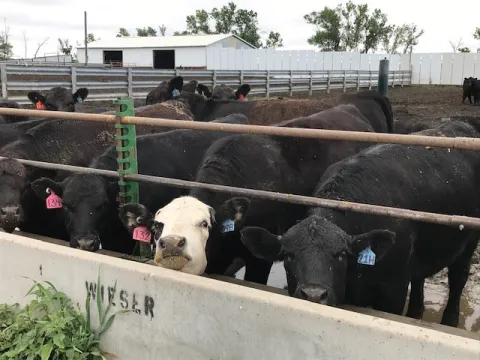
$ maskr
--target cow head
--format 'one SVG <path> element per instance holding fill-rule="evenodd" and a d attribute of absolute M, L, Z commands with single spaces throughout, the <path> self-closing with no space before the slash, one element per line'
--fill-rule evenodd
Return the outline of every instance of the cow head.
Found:
<path fill-rule="evenodd" d="M 205 85 L 201 84 L 197 87 L 199 93 L 205 95 L 209 99 L 218 101 L 237 100 L 244 100 L 250 91 L 251 90 L 250 85 L 246 84 L 242 85 L 235 91 L 230 87 L 223 84 L 219 85 L 214 88 L 213 92 L 210 92 L 209 88 Z"/>
<path fill-rule="evenodd" d="M 146 105 L 151 105 L 167 101 L 167 100 L 178 99 L 183 89 L 184 84 L 182 76 L 177 76 L 168 81 L 163 81 L 158 87 L 154 89 L 149 92 L 146 98 Z"/>
<path fill-rule="evenodd" d="M 362 234 L 352 236 L 346 233 L 336 225 L 322 217 L 316 216 L 310 216 L 289 229 L 283 236 L 274 235 L 262 228 L 254 227 L 247 227 L 241 230 L 241 241 L 256 257 L 269 261 L 283 261 L 286 272 L 289 294 L 297 298 L 332 306 L 340 305 L 344 300 L 348 263 L 355 264 L 361 252 L 370 247 L 376 256 L 375 261 L 379 262 L 391 248 L 395 240 L 395 233 L 388 230 L 375 230 Z"/>
<path fill-rule="evenodd" d="M 61 199 L 61 206 L 63 210 L 65 225 L 69 235 L 71 247 L 78 248 L 89 251 L 95 251 L 99 249 L 101 244 L 100 233 L 107 231 L 109 230 L 104 228 L 110 223 L 109 216 L 117 216 L 116 206 L 117 207 L 116 195 L 118 191 L 118 186 L 116 181 L 108 181 L 98 175 L 90 174 L 75 174 L 68 177 L 61 182 L 56 182 L 48 178 L 41 178 L 32 182 L 31 187 L 37 196 L 46 201 L 49 196 L 53 193 Z"/>
<path fill-rule="evenodd" d="M 467 90 L 472 88 L 474 83 L 476 79 L 472 78 L 474 77 L 468 77 L 470 78 L 465 77 L 464 80 L 463 84 L 463 88 Z"/>
<path fill-rule="evenodd" d="M 28 93 L 28 97 L 33 104 L 35 104 L 37 110 L 60 111 L 71 112 L 75 112 L 75 104 L 81 104 L 87 97 L 89 92 L 87 88 L 80 88 L 73 94 L 70 90 L 60 87 L 55 87 L 47 91 L 44 95 L 38 92 L 34 91 Z"/>
<path fill-rule="evenodd" d="M 197 275 L 203 274 L 207 264 L 205 248 L 209 234 L 215 224 L 215 214 L 213 209 L 192 197 L 186 196 L 175 199 L 152 215 L 143 205 L 129 204 L 120 207 L 120 218 L 126 228 L 132 233 L 139 226 L 146 227 L 151 233 L 156 249 L 154 263 L 159 266 Z"/>
<path fill-rule="evenodd" d="M 0 162 L 0 227 L 4 229 L 6 232 L 11 233 L 24 221 L 24 212 L 21 203 L 23 190 L 25 188 L 27 172 L 25 167 L 17 161 L 12 159 L 2 159 Z"/>

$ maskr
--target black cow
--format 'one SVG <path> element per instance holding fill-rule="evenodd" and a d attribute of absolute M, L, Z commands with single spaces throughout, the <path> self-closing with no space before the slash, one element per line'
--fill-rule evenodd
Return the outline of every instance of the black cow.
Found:
<path fill-rule="evenodd" d="M 424 310 L 423 299 L 424 280 L 446 267 L 449 271 L 449 298 L 441 323 L 457 327 L 461 294 L 468 277 L 471 257 L 478 244 L 478 231 L 423 222 L 317 207 L 308 211 L 308 217 L 288 230 L 284 235 L 278 236 L 260 228 L 246 228 L 242 230 L 242 242 L 258 257 L 267 261 L 284 261 L 290 295 L 315 302 L 334 306 L 344 303 L 367 307 L 396 314 L 402 314 L 410 280 L 412 285 L 407 316 L 420 318 Z M 381 144 L 366 149 L 329 167 L 321 178 L 314 193 L 315 197 L 440 213 L 479 217 L 480 192 L 479 188 L 480 152 L 389 144 Z M 465 122 L 452 122 L 417 133 L 418 135 L 480 138 L 479 122 L 472 120 L 472 124 Z"/>
<path fill-rule="evenodd" d="M 34 104 L 38 110 L 58 111 L 75 112 L 75 104 L 82 104 L 87 97 L 89 92 L 87 88 L 79 88 L 73 95 L 71 90 L 61 87 L 54 87 L 45 93 L 44 95 L 36 91 L 29 92 L 28 95 L 29 100 Z"/>
<path fill-rule="evenodd" d="M 473 93 L 472 92 L 474 83 L 476 79 L 477 78 L 469 77 L 470 78 L 465 77 L 464 80 L 463 84 L 463 88 L 462 103 L 464 103 L 466 98 L 468 98 L 470 103 L 471 105 L 472 103 L 472 97 Z"/>
<path fill-rule="evenodd" d="M 115 125 L 111 123 L 86 122 L 60 119 L 50 119 L 26 131 L 14 141 L 0 149 L 0 156 L 10 158 L 17 158 L 81 166 L 86 166 L 99 154 L 114 143 Z M 55 177 L 57 173 L 37 168 L 25 167 L 16 161 L 10 159 L 0 160 L 0 225 L 6 232 L 11 232 L 22 224 L 23 230 L 42 235 L 61 238 L 62 234 L 53 235 L 43 223 L 43 219 L 36 211 L 45 210 L 45 202 L 39 202 L 38 198 L 31 193 L 29 185 L 32 181 L 42 176 Z M 137 126 L 136 130 L 138 135 L 165 131 L 163 127 Z M 61 177 L 67 175 L 61 173 L 57 176 Z M 23 121 L 17 125 L 28 123 Z"/>
<path fill-rule="evenodd" d="M 0 124 L 8 124 L 20 122 L 27 121 L 29 118 L 25 116 L 13 115 L 4 115 L 0 114 Z M 0 108 L 6 108 L 21 109 L 20 105 L 16 102 L 11 100 L 0 98 Z"/>
<path fill-rule="evenodd" d="M 473 97 L 475 106 L 479 104 L 480 104 L 480 81 L 476 78 L 473 79 L 471 89 L 471 94 Z"/>
<path fill-rule="evenodd" d="M 172 99 L 176 99 L 180 96 L 181 92 L 194 94 L 197 89 L 198 83 L 196 80 L 192 80 L 184 86 L 183 81 L 183 77 L 179 76 L 173 78 L 168 81 L 162 81 L 159 86 L 151 90 L 147 95 L 145 102 L 146 105 L 150 105 L 163 102 Z"/>
<path fill-rule="evenodd" d="M 218 193 L 203 189 L 192 189 L 187 197 L 182 197 L 174 200 L 155 214 L 155 221 L 163 225 L 161 232 L 150 224 L 157 237 L 157 258 L 162 259 L 168 256 L 162 253 L 162 241 L 167 248 L 180 239 L 184 239 L 186 244 L 193 244 L 197 250 L 196 259 L 208 258 L 205 272 L 223 274 L 236 257 L 242 258 L 246 265 L 245 280 L 266 284 L 272 263 L 258 260 L 240 243 L 238 230 L 245 225 L 261 225 L 273 230 L 288 228 L 305 212 L 303 207 L 264 200 L 233 197 L 227 193 Z M 223 138 L 215 142 L 206 152 L 196 176 L 196 181 L 207 183 L 288 193 L 311 194 L 319 177 L 327 166 L 366 147 L 367 143 L 343 141 L 330 141 L 244 134 Z M 372 127 L 362 118 L 344 110 L 345 105 L 305 118 L 295 119 L 281 126 L 320 128 L 373 132 Z M 134 215 L 125 220 L 135 221 L 135 217 L 145 217 L 145 212 L 142 206 L 136 205 L 130 208 L 130 212 Z M 207 224 L 208 231 L 197 231 L 199 224 Z M 213 213 L 217 221 L 213 221 Z"/>
<path fill-rule="evenodd" d="M 198 88 L 198 92 L 203 95 L 208 99 L 220 101 L 231 100 L 244 100 L 250 91 L 251 89 L 250 85 L 246 84 L 240 85 L 240 87 L 235 91 L 230 87 L 223 84 L 216 86 L 212 93 L 207 86 L 199 83 Z"/>
<path fill-rule="evenodd" d="M 85 250 L 96 251 L 101 244 L 102 248 L 127 254 L 131 254 L 136 243 L 130 234 L 120 221 L 118 214 L 118 203 L 116 199 L 118 188 L 117 181 L 109 180 L 103 177 L 86 173 L 74 174 L 59 182 L 46 178 L 39 179 L 32 183 L 32 188 L 43 202 L 49 195 L 45 189 L 51 189 L 62 199 L 64 220 L 68 233 L 71 247 L 78 247 Z M 146 175 L 177 178 L 191 180 L 195 177 L 195 173 L 204 152 L 213 141 L 231 133 L 181 129 L 159 134 L 139 136 L 137 140 L 137 152 L 139 173 Z M 139 191 L 141 201 L 151 210 L 161 207 L 186 191 L 182 189 L 141 182 Z M 114 146 L 110 146 L 105 152 L 93 161 L 90 167 L 99 169 L 114 170 L 118 168 L 116 151 Z M 246 124 L 248 120 L 242 115 L 233 114 L 216 122 Z"/>

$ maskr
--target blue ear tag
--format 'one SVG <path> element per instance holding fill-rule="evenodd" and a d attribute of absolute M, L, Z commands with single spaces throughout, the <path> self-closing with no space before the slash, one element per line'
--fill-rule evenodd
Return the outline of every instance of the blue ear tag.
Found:
<path fill-rule="evenodd" d="M 81 96 L 77 97 L 77 103 L 81 104 L 83 101 L 81 97 L 79 97 Z"/>
<path fill-rule="evenodd" d="M 222 233 L 233 232 L 235 228 L 235 222 L 230 219 L 226 219 L 222 224 L 221 231 Z"/>
<path fill-rule="evenodd" d="M 375 263 L 376 254 L 372 251 L 370 247 L 365 248 L 367 249 L 362 250 L 359 254 L 359 256 L 357 262 L 360 264 L 373 266 Z"/>
<path fill-rule="evenodd" d="M 173 89 L 172 91 L 172 95 L 173 97 L 177 97 L 180 96 L 180 91 L 177 89 Z"/>

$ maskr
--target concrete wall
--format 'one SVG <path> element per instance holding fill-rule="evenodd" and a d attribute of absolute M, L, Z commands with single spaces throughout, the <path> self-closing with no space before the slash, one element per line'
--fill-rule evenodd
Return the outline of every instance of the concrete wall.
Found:
<path fill-rule="evenodd" d="M 447 360 L 451 359 L 478 360 L 480 341 L 339 309 L 322 306 L 284 296 L 205 278 L 171 271 L 98 254 L 94 254 L 5 233 L 0 233 L 0 303 L 29 302 L 25 295 L 32 283 L 26 277 L 40 281 L 49 280 L 82 307 L 88 290 L 93 288 L 98 275 L 105 286 L 103 304 L 111 300 L 114 311 L 124 308 L 134 309 L 134 312 L 117 316 L 112 328 L 104 338 L 103 349 L 114 354 L 120 359 L 271 359 L 320 359 L 391 360 L 424 359 Z M 117 284 L 116 294 L 111 291 L 116 280 Z"/>

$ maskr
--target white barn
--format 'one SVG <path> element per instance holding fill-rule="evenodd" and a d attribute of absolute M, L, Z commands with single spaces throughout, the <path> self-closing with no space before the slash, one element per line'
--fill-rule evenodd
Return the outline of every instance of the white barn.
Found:
<path fill-rule="evenodd" d="M 255 49 L 255 47 L 234 34 L 217 34 L 213 35 L 195 35 L 144 37 L 120 37 L 88 43 L 88 64 L 111 64 L 115 66 L 132 67 L 145 67 L 157 69 L 169 69 L 182 68 L 207 69 L 207 49 L 220 49 L 224 48 L 239 49 Z M 85 63 L 85 47 L 80 45 L 77 49 L 78 63 Z"/>

